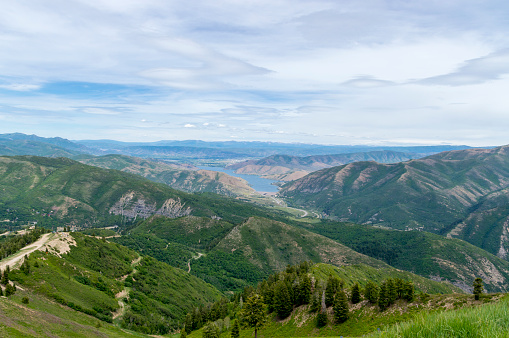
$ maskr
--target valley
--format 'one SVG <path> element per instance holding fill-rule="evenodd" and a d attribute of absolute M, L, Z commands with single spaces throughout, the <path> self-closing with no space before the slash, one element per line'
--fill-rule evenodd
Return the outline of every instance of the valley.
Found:
<path fill-rule="evenodd" d="M 66 157 L 43 157 L 30 155 L 0 156 L 0 228 L 5 234 L 0 240 L 0 251 L 9 249 L 0 262 L 0 270 L 11 269 L 8 277 L 19 290 L 2 303 L 6 311 L 24 306 L 20 299 L 26 296 L 39 307 L 62 316 L 54 307 L 64 307 L 74 312 L 66 317 L 82 323 L 82 316 L 89 316 L 88 336 L 100 336 L 102 331 L 122 335 L 173 335 L 186 328 L 189 315 L 228 303 L 229 311 L 207 315 L 224 337 L 230 334 L 232 321 L 240 316 L 239 301 L 257 293 L 270 297 L 265 285 L 286 280 L 295 297 L 303 278 L 312 280 L 314 295 L 303 303 L 295 303 L 286 321 L 277 315 L 260 331 L 263 336 L 323 335 L 362 335 L 372 332 L 384 322 L 393 324 L 418 318 L 425 309 L 457 311 L 461 308 L 475 309 L 485 303 L 502 304 L 509 280 L 506 197 L 509 186 L 509 158 L 506 147 L 458 150 L 422 157 L 423 153 L 376 151 L 306 158 L 271 156 L 269 162 L 239 162 L 236 169 L 258 175 L 263 172 L 246 170 L 262 164 L 277 168 L 276 161 L 287 163 L 283 175 L 293 175 L 292 170 L 307 171 L 303 177 L 284 184 L 278 193 L 259 194 L 264 189 L 244 179 L 194 166 L 191 154 L 202 156 L 205 150 L 173 147 L 171 151 L 184 150 L 189 155 L 184 162 L 130 156 L 123 154 L 100 154 L 99 149 L 83 145 L 71 146 L 64 140 L 55 140 L 43 147 L 61 155 L 59 147 L 70 150 Z M 352 319 L 345 325 L 336 323 L 334 308 L 327 308 L 327 326 L 316 326 L 320 314 L 313 309 L 313 300 L 326 285 L 330 276 L 336 277 L 349 297 L 355 284 L 364 292 L 370 282 L 382 286 L 391 281 L 412 282 L 416 297 L 408 303 L 399 299 L 388 312 L 364 299 L 362 305 L 349 304 Z M 10 244 L 30 229 L 53 230 L 12 252 Z M 485 294 L 482 302 L 472 302 L 473 280 L 482 277 Z M 166 146 L 158 152 L 150 147 L 135 145 L 130 148 L 136 155 L 171 154 Z M 188 332 L 190 337 L 201 337 L 208 324 L 204 321 Z M 14 322 L 6 326 L 15 332 L 27 332 Z M 267 167 L 265 178 L 283 179 Z M 299 266 L 308 272 L 291 282 L 286 279 L 295 278 Z M 28 325 L 38 332 L 45 332 L 38 321 Z M 230 156 L 224 148 L 212 156 Z M 44 139 L 32 137 L 30 142 L 44 143 Z M 394 163 L 354 160 L 376 159 Z M 344 159 L 352 163 L 333 166 Z M 242 336 L 252 333 L 244 326 Z M 382 328 L 391 331 L 392 324 Z"/>

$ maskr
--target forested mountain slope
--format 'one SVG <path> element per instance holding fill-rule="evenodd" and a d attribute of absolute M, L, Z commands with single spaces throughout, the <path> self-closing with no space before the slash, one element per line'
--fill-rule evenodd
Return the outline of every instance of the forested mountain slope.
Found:
<path fill-rule="evenodd" d="M 506 256 L 505 252 L 509 247 L 507 239 L 509 211 L 507 207 L 509 179 L 509 146 L 504 146 L 491 149 L 472 149 L 446 152 L 407 162 L 391 164 L 381 164 L 373 162 L 357 162 L 314 172 L 301 179 L 286 184 L 279 194 L 295 204 L 321 212 L 323 216 L 338 220 L 359 223 L 383 225 L 397 229 L 419 229 L 464 239 L 502 257 Z"/>
<path fill-rule="evenodd" d="M 0 157 L 0 216 L 8 210 L 11 216 L 54 226 L 58 224 L 77 225 L 82 226 L 115 224 L 120 225 L 157 214 L 169 217 L 178 217 L 190 214 L 200 216 L 221 217 L 237 223 L 253 215 L 276 217 L 276 212 L 216 195 L 195 195 L 175 190 L 163 184 L 155 183 L 137 175 L 85 165 L 66 158 L 49 158 L 30 156 L 20 156 L 18 157 Z"/>

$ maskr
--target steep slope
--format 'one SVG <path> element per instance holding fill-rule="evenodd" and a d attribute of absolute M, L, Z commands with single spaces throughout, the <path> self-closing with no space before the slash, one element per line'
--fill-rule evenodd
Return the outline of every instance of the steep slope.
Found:
<path fill-rule="evenodd" d="M 413 231 L 398 231 L 362 225 L 326 222 L 306 226 L 307 229 L 335 240 L 361 253 L 381 260 L 396 268 L 412 272 L 422 276 L 436 280 L 446 280 L 468 292 L 472 292 L 472 283 L 476 277 L 481 277 L 484 281 L 486 290 L 490 292 L 507 292 L 509 288 L 509 262 L 493 255 L 473 245 L 458 239 L 453 239 L 425 232 Z"/>
<path fill-rule="evenodd" d="M 394 163 L 422 157 L 417 154 L 406 153 L 393 151 L 369 151 L 371 152 L 352 153 L 329 155 L 319 155 L 303 157 L 284 155 L 275 155 L 258 160 L 250 160 L 230 165 L 226 168 L 234 170 L 238 173 L 243 174 L 247 174 L 260 175 L 269 178 L 287 181 L 298 179 L 314 171 L 360 161 L 373 161 L 381 163 Z"/>
<path fill-rule="evenodd" d="M 433 232 L 455 236 L 474 242 L 468 235 L 471 231 L 475 231 L 475 237 L 484 239 L 491 236 L 489 242 L 484 241 L 479 245 L 492 253 L 497 254 L 501 247 L 507 251 L 507 241 L 503 240 L 503 229 L 507 215 L 503 209 L 506 198 L 504 192 L 509 185 L 509 146 L 490 149 L 474 149 L 446 152 L 424 158 L 403 163 L 391 164 L 380 164 L 372 162 L 358 162 L 311 173 L 302 179 L 286 184 L 279 193 L 295 204 L 319 211 L 326 217 L 358 223 L 377 224 L 399 229 L 421 229 Z M 488 210 L 481 216 L 477 217 L 475 213 L 483 210 L 481 206 L 488 209 L 490 205 L 499 212 L 491 210 L 499 219 L 490 219 Z M 479 220 L 484 218 L 485 224 L 474 226 L 472 219 Z M 470 229 L 465 228 L 470 224 Z"/>
<path fill-rule="evenodd" d="M 72 224 L 83 226 L 98 224 L 104 226 L 108 224 L 122 224 L 158 214 L 173 218 L 191 214 L 199 216 L 220 217 L 239 223 L 251 215 L 276 216 L 275 212 L 215 195 L 193 195 L 172 189 L 165 185 L 155 183 L 136 175 L 89 166 L 64 158 L 55 159 L 38 157 L 22 156 L 20 157 L 0 157 L 0 212 L 16 210 L 16 214 L 11 216 L 39 222 L 41 225 Z"/>
<path fill-rule="evenodd" d="M 114 169 L 142 176 L 155 182 L 167 184 L 172 188 L 188 192 L 210 192 L 230 196 L 239 196 L 251 194 L 255 192 L 245 180 L 230 176 L 224 173 L 216 172 L 205 170 L 192 170 L 193 166 L 187 166 L 159 161 L 154 161 L 122 155 L 107 155 L 99 157 L 89 157 L 77 160 L 82 163 L 107 169 Z"/>
<path fill-rule="evenodd" d="M 124 327 L 145 333 L 164 334 L 170 330 L 178 328 L 185 315 L 191 308 L 209 303 L 219 299 L 220 294 L 214 287 L 187 273 L 147 256 L 140 257 L 137 253 L 119 245 L 73 232 L 70 237 L 48 243 L 45 247 L 31 254 L 28 260 L 31 269 L 28 273 L 17 270 L 11 271 L 9 278 L 19 284 L 22 289 L 44 296 L 72 309 L 95 317 L 103 321 L 110 322 L 115 319 Z"/>

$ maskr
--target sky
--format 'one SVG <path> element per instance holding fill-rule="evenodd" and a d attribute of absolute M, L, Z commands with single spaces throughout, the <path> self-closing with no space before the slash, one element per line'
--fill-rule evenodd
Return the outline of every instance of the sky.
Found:
<path fill-rule="evenodd" d="M 129 141 L 184 140 L 188 139 L 292 142 L 347 145 L 420 145 L 463 144 L 473 146 L 509 145 L 509 2 L 502 0 L 306 0 L 217 0 L 213 1 L 141 0 L 0 0 L 0 133 L 19 132 L 47 137 L 59 136 L 74 140 L 87 139 L 110 139 Z"/>

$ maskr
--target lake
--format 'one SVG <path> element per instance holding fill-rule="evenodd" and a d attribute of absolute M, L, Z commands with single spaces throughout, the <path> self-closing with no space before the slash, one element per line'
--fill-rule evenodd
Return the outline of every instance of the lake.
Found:
<path fill-rule="evenodd" d="M 254 175 L 238 174 L 231 170 L 226 169 L 222 167 L 198 166 L 198 168 L 205 170 L 209 170 L 213 171 L 222 172 L 234 177 L 242 178 L 248 182 L 252 188 L 258 192 L 268 192 L 273 193 L 278 192 L 279 188 L 278 186 L 271 184 L 279 181 L 264 178 Z"/>

